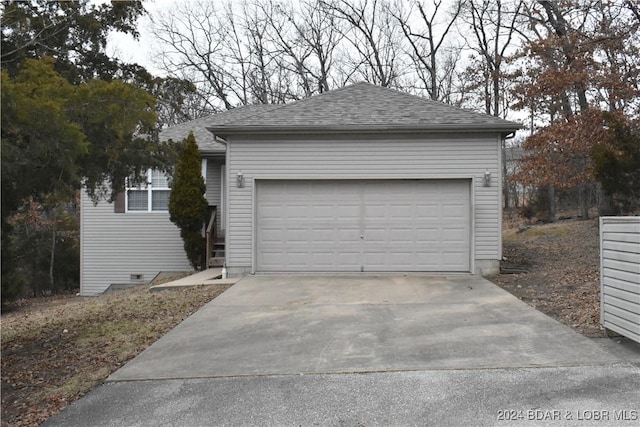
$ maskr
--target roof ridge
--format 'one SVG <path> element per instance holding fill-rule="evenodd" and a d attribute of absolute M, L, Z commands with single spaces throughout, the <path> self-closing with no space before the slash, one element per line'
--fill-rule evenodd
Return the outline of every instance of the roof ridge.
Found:
<path fill-rule="evenodd" d="M 267 105 L 278 106 L 277 108 L 273 108 L 267 111 L 260 111 L 253 115 L 246 116 L 242 119 L 237 119 L 229 122 L 226 124 L 232 124 L 237 122 L 241 122 L 247 118 L 255 118 L 258 116 L 271 113 L 280 109 L 296 105 L 328 95 L 334 94 L 357 85 L 361 85 L 363 84 L 371 86 L 377 86 L 365 81 L 361 81 L 355 83 L 343 86 L 339 88 L 327 91 L 320 93 L 314 94 L 305 98 L 299 99 L 294 101 L 290 103 L 278 104 L 251 104 L 254 105 Z"/>
<path fill-rule="evenodd" d="M 401 96 L 420 101 L 420 102 L 434 104 L 463 111 L 475 114 L 484 115 L 487 114 L 471 109 L 458 106 L 445 102 L 433 99 L 419 95 L 407 92 L 401 89 L 377 85 L 363 80 L 358 82 L 346 85 L 339 88 L 316 94 L 310 96 L 287 104 L 261 104 L 264 105 L 278 105 L 279 107 L 266 111 L 262 111 L 250 116 L 245 116 L 245 118 L 259 116 L 257 115 L 267 114 L 282 108 L 295 106 L 313 100 L 326 96 L 330 96 L 357 86 L 365 86 L 386 91 L 396 96 Z M 493 117 L 500 120 L 507 120 L 500 117 L 492 116 Z M 233 123 L 239 120 L 235 120 L 228 123 Z"/>
<path fill-rule="evenodd" d="M 260 111 L 257 108 L 255 113 L 246 115 L 241 118 L 236 118 L 226 123 L 227 124 L 231 124 L 244 121 L 248 118 L 254 118 L 261 115 L 274 111 L 278 110 L 286 106 L 292 104 L 250 104 L 248 105 L 243 105 L 239 107 L 235 107 L 231 110 L 224 110 L 227 111 L 231 111 L 237 109 L 242 109 L 248 107 L 262 107 L 266 106 L 270 109 Z"/>
<path fill-rule="evenodd" d="M 372 84 L 367 82 L 363 82 L 375 87 L 397 95 L 403 96 L 418 100 L 425 103 L 429 103 L 456 109 L 476 114 L 485 115 L 487 114 L 480 112 L 467 108 L 462 107 L 438 100 L 435 100 L 431 98 L 407 92 L 399 88 L 394 88 L 386 86 L 380 86 Z M 498 119 L 506 120 L 499 117 L 492 116 Z"/>

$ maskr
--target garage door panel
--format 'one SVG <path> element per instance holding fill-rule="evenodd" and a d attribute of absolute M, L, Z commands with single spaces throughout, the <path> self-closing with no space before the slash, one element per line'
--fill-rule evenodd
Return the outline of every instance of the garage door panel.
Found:
<path fill-rule="evenodd" d="M 313 243 L 319 245 L 323 245 L 327 244 L 331 247 L 333 247 L 336 240 L 336 230 L 328 224 L 325 225 L 312 227 L 306 230 L 307 234 L 306 238 L 308 243 Z"/>
<path fill-rule="evenodd" d="M 286 236 L 286 244 L 292 244 L 301 243 L 307 245 L 310 241 L 310 236 L 309 232 L 307 228 L 289 228 L 285 230 Z"/>
<path fill-rule="evenodd" d="M 277 205 L 263 204 L 261 207 L 261 213 L 264 219 L 266 220 L 271 218 L 280 219 L 285 215 L 285 207 Z"/>
<path fill-rule="evenodd" d="M 452 219 L 454 218 L 459 219 L 467 217 L 468 211 L 468 205 L 460 203 L 447 203 L 442 205 L 441 209 L 441 213 L 444 218 L 448 218 Z"/>
<path fill-rule="evenodd" d="M 262 242 L 270 245 L 280 243 L 282 238 L 283 228 L 271 228 L 263 227 L 261 231 L 261 238 Z"/>
<path fill-rule="evenodd" d="M 417 242 L 422 242 L 425 246 L 427 241 L 428 242 L 440 239 L 440 230 L 435 228 L 420 228 L 411 230 L 411 234 L 413 239 Z"/>
<path fill-rule="evenodd" d="M 334 251 L 330 250 L 324 251 L 320 250 L 316 250 L 312 253 L 306 252 L 301 252 L 295 253 L 290 251 L 284 252 L 277 252 L 267 253 L 259 257 L 263 271 L 282 271 L 282 262 L 283 258 L 287 260 L 287 271 L 297 272 L 320 271 L 324 271 L 329 272 L 334 271 L 355 272 L 360 271 L 361 260 L 359 251 Z M 308 264 L 309 256 L 313 256 L 314 264 L 312 268 Z"/>
<path fill-rule="evenodd" d="M 267 252 L 259 256 L 260 262 L 263 267 L 266 271 L 276 268 L 281 269 L 283 259 L 287 260 L 288 271 L 306 272 L 308 271 L 360 271 L 360 255 L 359 251 L 340 251 L 316 249 L 312 253 L 308 251 L 298 251 L 292 250 Z M 310 270 L 308 260 L 311 255 L 314 259 L 314 268 Z"/>
<path fill-rule="evenodd" d="M 289 263 L 292 267 L 304 267 L 308 261 L 307 257 L 307 253 L 303 252 L 286 252 L 283 254 L 285 254 Z"/>
<path fill-rule="evenodd" d="M 374 247 L 375 244 L 387 245 L 391 244 L 404 246 L 413 244 L 415 240 L 414 230 L 407 228 L 393 228 L 389 228 L 370 230 L 372 229 L 367 229 L 365 234 L 367 247 L 371 250 L 375 250 Z"/>
<path fill-rule="evenodd" d="M 414 265 L 414 255 L 410 252 L 402 252 L 394 253 L 390 255 L 386 252 L 368 252 L 364 254 L 364 265 L 365 263 L 364 271 L 372 271 L 365 267 L 374 265 L 377 267 L 376 271 L 401 271 L 409 269 Z"/>
<path fill-rule="evenodd" d="M 285 209 L 283 213 L 283 218 L 287 220 L 304 220 L 308 218 L 309 212 L 309 206 L 305 205 L 295 205 L 289 204 Z"/>
<path fill-rule="evenodd" d="M 459 244 L 463 244 L 467 241 L 468 237 L 466 230 L 460 228 L 444 227 L 441 230 L 441 235 L 446 237 L 446 242 L 451 243 Z M 445 239 L 445 237 L 441 237 L 441 239 Z"/>
<path fill-rule="evenodd" d="M 441 253 L 441 258 L 442 264 L 445 268 L 445 271 L 450 270 L 454 271 L 458 271 L 467 265 L 460 262 L 461 258 L 466 255 L 464 252 L 458 251 L 454 251 L 446 252 L 446 251 Z"/>
<path fill-rule="evenodd" d="M 415 209 L 415 218 L 421 220 L 430 220 L 437 219 L 440 215 L 440 209 L 439 205 L 433 204 L 416 204 Z"/>
<path fill-rule="evenodd" d="M 425 250 L 415 254 L 417 264 L 418 263 L 427 266 L 436 267 L 441 264 L 441 253 L 438 249 L 434 248 L 425 248 Z"/>
<path fill-rule="evenodd" d="M 318 219 L 333 219 L 336 215 L 336 208 L 334 204 L 319 204 L 314 207 L 315 210 L 314 217 Z"/>
<path fill-rule="evenodd" d="M 470 247 L 470 186 L 468 180 L 435 181 L 429 180 L 347 181 L 329 180 L 325 181 L 257 181 L 257 271 L 469 271 Z"/>
<path fill-rule="evenodd" d="M 354 242 L 358 240 L 360 235 L 359 229 L 353 228 L 338 228 L 336 235 L 335 241 L 343 245 L 345 244 L 342 242 Z"/>
<path fill-rule="evenodd" d="M 334 205 L 334 217 L 337 219 L 359 219 L 360 215 L 360 207 L 351 200 L 347 203 L 351 203 L 348 205 Z"/>
<path fill-rule="evenodd" d="M 369 219 L 373 221 L 377 220 L 380 221 L 386 221 L 389 216 L 389 214 L 387 206 L 366 206 L 364 214 Z"/>
<path fill-rule="evenodd" d="M 283 257 L 286 256 L 286 253 L 273 250 L 263 252 L 260 256 L 260 263 L 266 268 L 276 266 L 280 264 Z"/>
<path fill-rule="evenodd" d="M 314 271 L 332 271 L 336 268 L 340 267 L 344 270 L 351 271 L 358 271 L 360 261 L 359 252 L 341 252 L 329 251 L 327 252 L 314 253 L 315 265 Z M 308 265 L 305 265 L 303 271 L 308 271 Z M 340 261 L 336 262 L 339 257 Z"/>

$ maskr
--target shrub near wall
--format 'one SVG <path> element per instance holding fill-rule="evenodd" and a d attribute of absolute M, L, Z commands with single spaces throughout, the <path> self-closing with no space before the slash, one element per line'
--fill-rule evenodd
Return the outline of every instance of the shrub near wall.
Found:
<path fill-rule="evenodd" d="M 169 202 L 170 220 L 179 227 L 182 240 L 183 239 L 185 252 L 190 263 L 197 271 L 205 267 L 205 240 L 201 233 L 207 216 L 208 203 L 205 197 L 206 188 L 201 169 L 201 158 L 194 135 L 192 133 L 182 142 L 181 152 L 175 172 Z"/>

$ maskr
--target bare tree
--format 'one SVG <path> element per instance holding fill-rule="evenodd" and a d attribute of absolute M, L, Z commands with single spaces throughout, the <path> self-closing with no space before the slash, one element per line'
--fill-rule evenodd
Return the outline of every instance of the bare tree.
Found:
<path fill-rule="evenodd" d="M 153 32 L 163 48 L 158 56 L 159 66 L 172 77 L 191 80 L 196 86 L 199 94 L 209 111 L 232 108 L 237 105 L 261 103 L 282 103 L 327 90 L 330 84 L 334 50 L 339 42 L 339 35 L 329 16 L 322 13 L 317 3 L 306 3 L 297 8 L 290 4 L 275 3 L 270 0 L 246 1 L 242 3 L 229 2 L 217 7 L 212 0 L 203 1 L 182 3 L 169 13 L 159 14 L 153 21 Z"/>
<path fill-rule="evenodd" d="M 505 97 L 508 93 L 505 89 L 505 79 L 504 70 L 508 51 L 513 48 L 514 38 L 523 1 L 483 0 L 467 0 L 462 14 L 463 20 L 469 26 L 472 36 L 467 39 L 467 46 L 477 54 L 480 60 L 470 66 L 477 77 L 472 83 L 481 88 L 483 92 L 485 114 L 504 117 L 506 112 Z"/>
<path fill-rule="evenodd" d="M 262 5 L 265 15 L 269 21 L 271 29 L 270 35 L 272 42 L 276 47 L 274 54 L 279 67 L 290 73 L 299 87 L 300 96 L 306 97 L 327 91 L 333 86 L 332 81 L 333 55 L 342 38 L 336 26 L 334 18 L 323 11 L 318 0 L 311 0 L 295 6 L 290 3 L 279 3 L 275 5 L 270 1 Z M 290 96 L 297 97 L 293 90 Z"/>
<path fill-rule="evenodd" d="M 632 12 L 635 17 L 637 22 L 640 23 L 640 7 L 633 1 L 635 0 L 625 0 L 624 3 L 627 8 Z"/>
<path fill-rule="evenodd" d="M 159 67 L 167 71 L 170 77 L 192 81 L 207 110 L 229 109 L 239 104 L 264 103 L 279 103 L 320 93 L 356 80 L 365 80 L 378 85 L 412 89 L 418 93 L 427 89 L 430 97 L 456 103 L 452 96 L 454 86 L 458 84 L 457 69 L 462 51 L 445 42 L 461 7 L 457 1 L 440 35 L 440 23 L 435 20 L 445 13 L 439 1 L 431 14 L 422 3 L 417 6 L 425 25 L 412 30 L 409 24 L 408 10 L 394 9 L 395 17 L 387 0 L 305 0 L 300 3 L 270 0 L 246 0 L 242 3 L 214 4 L 212 0 L 182 3 L 168 13 L 157 15 L 153 21 L 153 32 L 163 49 L 158 56 Z"/>
<path fill-rule="evenodd" d="M 300 98 L 295 94 L 298 90 L 298 85 L 306 97 L 311 96 L 313 92 L 313 77 L 309 69 L 309 64 L 312 53 L 311 46 L 305 43 L 297 36 L 299 23 L 292 5 L 283 3 L 274 5 L 272 1 L 260 5 L 266 18 L 270 30 L 267 35 L 274 46 L 273 58 L 279 69 L 295 75 L 297 84 L 293 87 L 289 86 L 290 96 L 295 99 Z"/>
<path fill-rule="evenodd" d="M 594 78 L 594 104 L 601 109 L 611 112 L 620 111 L 629 116 L 637 118 L 640 114 L 640 21 L 638 13 L 638 7 L 630 3 L 616 4 L 601 2 L 594 6 L 592 13 L 602 30 L 590 38 L 591 43 L 597 44 L 600 55 L 596 55 L 592 72 Z"/>
<path fill-rule="evenodd" d="M 463 47 L 453 46 L 444 51 L 438 60 L 438 64 L 437 68 L 438 72 L 437 78 L 438 98 L 437 100 L 451 105 L 461 106 L 464 99 L 465 91 L 464 82 L 461 77 L 460 66 L 463 55 Z"/>
<path fill-rule="evenodd" d="M 507 52 L 512 49 L 520 12 L 522 1 L 484 0 L 467 0 L 462 10 L 463 21 L 470 27 L 471 36 L 467 38 L 467 46 L 477 55 L 470 63 L 466 75 L 470 78 L 466 81 L 471 90 L 479 91 L 484 105 L 485 113 L 499 117 L 505 117 L 507 110 L 507 96 L 510 92 L 505 89 L 505 68 Z M 506 141 L 503 141 L 502 167 L 503 171 L 503 201 L 505 209 L 511 206 L 514 187 L 511 185 L 506 153 Z"/>
<path fill-rule="evenodd" d="M 177 3 L 174 9 L 169 12 L 159 13 L 152 18 L 152 30 L 155 38 L 163 47 L 157 58 L 157 66 L 166 71 L 170 77 L 189 80 L 198 88 L 198 92 L 206 109 L 210 111 L 215 111 L 221 108 L 229 109 L 234 106 L 234 101 L 231 96 L 228 84 L 228 74 L 224 67 L 223 58 L 223 40 L 225 35 L 222 30 L 221 21 L 216 18 L 221 11 L 215 9 L 212 2 L 199 1 Z"/>
<path fill-rule="evenodd" d="M 264 8 L 258 3 L 244 3 L 242 7 L 243 26 L 249 67 L 246 74 L 249 90 L 251 96 L 248 103 L 268 104 L 283 103 L 287 100 L 288 82 L 285 70 L 278 66 L 277 62 L 274 58 L 275 54 L 275 46 L 271 42 L 269 18 Z"/>
<path fill-rule="evenodd" d="M 401 59 L 400 38 L 393 18 L 388 12 L 388 8 L 383 0 L 361 0 L 357 1 L 339 0 L 320 0 L 320 4 L 328 15 L 335 19 L 344 22 L 344 26 L 336 26 L 350 46 L 343 51 L 341 58 L 342 73 L 344 82 L 359 78 L 378 85 L 387 87 L 399 85 L 399 79 L 405 71 Z"/>
<path fill-rule="evenodd" d="M 460 49 L 451 47 L 444 43 L 449 40 L 450 33 L 461 12 L 464 0 L 456 0 L 448 11 L 445 11 L 442 0 L 436 0 L 431 3 L 431 9 L 422 0 L 413 4 L 406 10 L 401 2 L 387 8 L 400 28 L 409 48 L 408 56 L 410 57 L 413 68 L 422 87 L 432 100 L 450 99 L 453 82 L 452 78 L 455 74 L 454 70 L 460 57 Z M 444 61 L 440 61 L 442 50 L 449 47 L 448 54 Z M 449 15 L 441 25 L 440 21 L 444 14 Z M 410 19 L 417 14 L 421 19 Z M 438 27 L 444 27 L 441 31 Z"/>
<path fill-rule="evenodd" d="M 297 30 L 300 38 L 311 47 L 311 49 L 315 64 L 310 67 L 309 71 L 313 76 L 316 82 L 318 92 L 325 92 L 335 87 L 335 82 L 333 81 L 334 55 L 339 45 L 343 39 L 336 25 L 335 20 L 331 15 L 325 14 L 321 7 L 320 0 L 311 0 L 308 2 L 303 2 L 300 18 L 301 24 L 295 26 Z"/>

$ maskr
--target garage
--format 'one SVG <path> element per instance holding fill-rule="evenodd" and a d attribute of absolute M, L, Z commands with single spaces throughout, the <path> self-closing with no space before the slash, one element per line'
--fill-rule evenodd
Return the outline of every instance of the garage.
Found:
<path fill-rule="evenodd" d="M 226 144 L 225 223 L 225 266 L 230 277 L 256 273 L 345 272 L 353 273 L 400 272 L 466 273 L 489 275 L 498 273 L 502 254 L 502 192 L 501 155 L 504 138 L 512 136 L 519 124 L 363 82 L 273 108 L 256 111 L 240 119 L 206 128 Z"/>
<path fill-rule="evenodd" d="M 385 179 L 311 180 L 256 180 L 256 272 L 469 272 L 471 255 L 471 179 Z"/>

